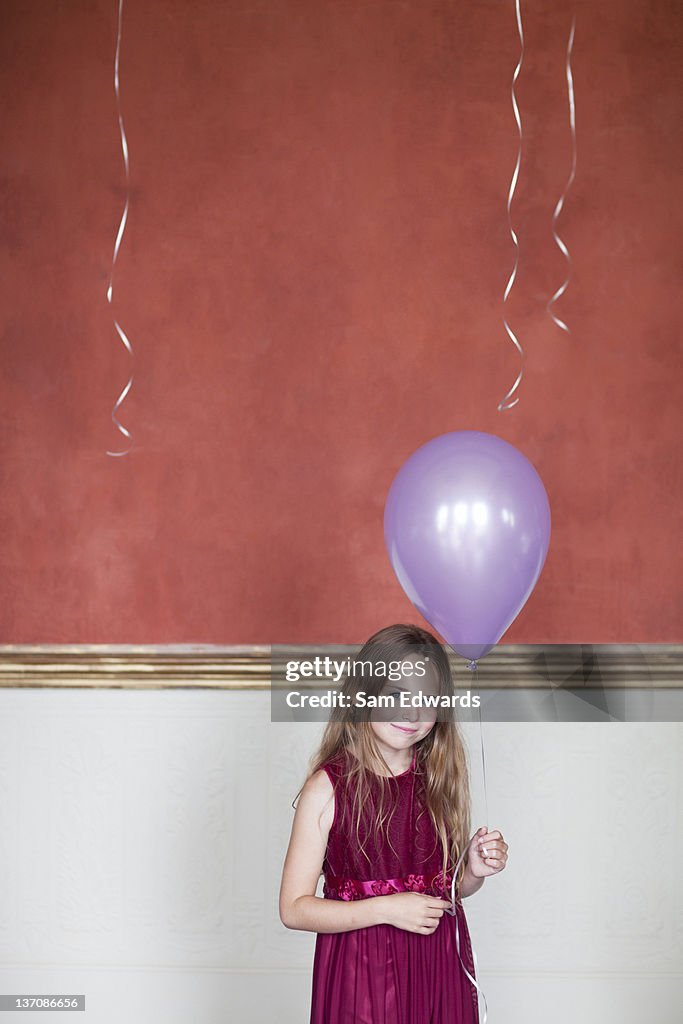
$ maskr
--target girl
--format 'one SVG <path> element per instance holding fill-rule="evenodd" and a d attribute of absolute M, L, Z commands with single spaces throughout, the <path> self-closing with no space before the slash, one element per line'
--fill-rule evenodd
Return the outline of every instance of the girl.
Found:
<path fill-rule="evenodd" d="M 461 899 L 479 890 L 485 878 L 504 869 L 508 848 L 500 832 L 481 828 L 468 840 L 470 821 L 469 784 L 465 750 L 453 712 L 412 706 L 410 696 L 428 693 L 453 696 L 453 682 L 446 653 L 433 635 L 414 625 L 393 625 L 373 635 L 355 658 L 354 673 L 343 685 L 348 707 L 334 709 L 297 804 L 280 889 L 280 918 L 287 928 L 317 932 L 312 981 L 311 1024 L 478 1024 L 477 992 L 465 973 L 456 951 L 456 921 L 450 899 L 452 872 L 466 844 L 468 849 L 456 876 L 456 907 L 460 952 L 469 973 L 475 976 L 468 930 Z M 394 696 L 394 707 L 387 712 L 366 709 L 376 695 Z M 399 683 L 386 682 L 389 665 L 401 666 Z M 320 873 L 324 874 L 323 898 L 315 896 Z"/>

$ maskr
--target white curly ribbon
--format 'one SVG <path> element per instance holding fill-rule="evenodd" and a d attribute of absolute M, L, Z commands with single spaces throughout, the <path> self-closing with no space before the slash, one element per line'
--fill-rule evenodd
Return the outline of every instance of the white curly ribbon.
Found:
<path fill-rule="evenodd" d="M 575 177 L 577 156 L 575 116 L 575 105 L 572 73 L 571 68 L 571 56 L 573 45 L 576 17 L 572 21 L 567 50 L 566 65 L 566 74 L 568 95 L 570 127 L 572 140 L 572 161 L 571 170 L 564 190 L 556 205 L 552 219 L 552 233 L 557 245 L 567 261 L 567 277 L 561 286 L 547 303 L 546 309 L 556 325 L 568 333 L 571 333 L 567 325 L 552 312 L 551 307 L 562 295 L 566 291 L 570 280 L 572 263 L 568 248 L 556 232 L 557 220 L 563 208 L 564 202 Z"/>
<path fill-rule="evenodd" d="M 456 879 L 461 864 L 467 852 L 469 844 L 466 844 L 459 857 L 453 872 L 451 887 L 451 908 L 447 908 L 445 912 L 455 917 L 455 930 L 456 950 L 463 971 L 483 1001 L 484 1005 L 484 1012 L 481 1024 L 486 1024 L 488 1016 L 488 1010 L 487 1001 L 483 990 L 476 979 L 478 971 L 476 950 L 470 942 L 475 976 L 471 974 L 463 961 L 460 949 L 460 943 L 459 926 L 456 905 Z M 487 823 L 488 821 L 488 806 L 484 749 L 482 720 L 481 715 L 481 704 L 479 704 L 480 746 L 481 751 L 483 788 Z M 471 661 L 467 666 L 472 672 L 477 670 L 476 661 Z M 486 856 L 488 851 L 483 849 Z"/>
<path fill-rule="evenodd" d="M 112 303 L 114 268 L 123 236 L 128 214 L 130 194 L 130 180 L 128 148 L 121 110 L 119 86 L 119 62 L 121 38 L 123 0 L 119 0 L 118 7 L 118 16 L 117 39 L 114 67 L 114 86 L 125 171 L 126 185 L 126 200 L 114 246 L 113 259 L 106 296 L 111 307 Z M 120 422 L 116 416 L 116 411 L 127 395 L 132 385 L 133 377 L 132 373 L 125 387 L 119 396 L 112 410 L 112 420 L 123 435 L 131 440 L 131 434 Z M 131 357 L 133 357 L 133 351 L 131 343 L 120 325 L 114 316 L 114 325 L 118 335 Z M 107 451 L 106 454 L 114 457 L 126 455 L 132 446 L 132 440 L 129 448 L 123 451 Z"/>
<path fill-rule="evenodd" d="M 517 236 L 512 226 L 510 209 L 519 174 L 522 152 L 522 126 L 515 91 L 515 83 L 518 77 L 522 66 L 524 54 L 524 42 L 520 6 L 520 0 L 516 0 L 516 17 L 521 49 L 519 60 L 514 72 L 511 91 L 513 110 L 519 133 L 519 143 L 517 161 L 513 174 L 507 202 L 508 223 L 511 236 L 516 248 L 515 263 L 504 293 L 503 303 L 504 307 L 516 277 L 519 261 L 519 244 Z M 519 401 L 518 397 L 511 401 L 507 401 L 514 393 L 522 379 L 524 369 L 520 369 L 519 375 L 513 386 L 498 406 L 498 411 L 502 411 L 513 407 Z M 503 314 L 503 320 L 506 331 L 519 352 L 523 363 L 524 354 L 521 346 Z"/>

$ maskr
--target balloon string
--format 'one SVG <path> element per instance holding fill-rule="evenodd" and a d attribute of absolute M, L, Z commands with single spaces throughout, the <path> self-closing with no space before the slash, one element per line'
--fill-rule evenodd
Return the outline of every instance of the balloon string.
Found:
<path fill-rule="evenodd" d="M 467 852 L 469 844 L 466 844 L 459 857 L 453 872 L 451 886 L 451 908 L 447 908 L 445 912 L 455 917 L 455 928 L 456 950 L 463 971 L 482 999 L 484 1004 L 484 1014 L 481 1024 L 486 1024 L 488 1015 L 488 1008 L 485 993 L 475 978 L 478 971 L 477 962 L 477 956 L 474 946 L 470 942 L 474 971 L 474 977 L 469 971 L 461 956 L 460 949 L 460 941 L 458 917 L 457 911 L 459 906 L 462 910 L 462 902 L 456 896 L 456 880 L 460 866 Z M 479 715 L 483 786 L 486 815 L 486 825 L 487 831 L 489 822 L 483 735 L 483 731 L 480 702 L 478 707 Z M 470 661 L 467 667 L 475 673 L 474 680 L 476 689 L 476 673 L 478 667 L 476 661 Z"/>
<path fill-rule="evenodd" d="M 478 708 L 480 732 L 480 741 L 482 768 L 482 772 L 485 812 L 485 823 L 488 830 L 489 818 L 487 793 L 486 774 L 484 750 L 483 729 L 481 713 L 481 700 Z"/>
<path fill-rule="evenodd" d="M 571 56 L 573 45 L 576 17 L 573 17 L 568 43 L 566 63 L 566 74 L 568 95 L 570 127 L 572 140 L 572 161 L 571 170 L 564 191 L 555 207 L 552 219 L 552 232 L 556 243 L 567 262 L 567 276 L 565 280 L 549 301 L 546 308 L 549 314 L 557 326 L 569 333 L 569 327 L 552 312 L 551 307 L 566 290 L 570 281 L 572 264 L 568 248 L 556 232 L 556 222 L 563 208 L 565 199 L 575 177 L 577 157 L 574 92 L 571 65 Z"/>
<path fill-rule="evenodd" d="M 513 110 L 519 133 L 519 143 L 517 161 L 513 174 L 507 202 L 507 212 L 509 229 L 516 248 L 515 263 L 504 293 L 503 308 L 516 278 L 519 261 L 519 242 L 511 222 L 511 204 L 519 174 L 522 152 L 522 126 L 515 91 L 515 83 L 521 70 L 524 54 L 524 39 L 521 19 L 520 0 L 516 0 L 516 17 L 521 49 L 519 60 L 514 72 L 511 89 Z M 512 395 L 522 380 L 523 370 L 521 368 L 519 374 L 513 386 L 498 406 L 498 411 L 502 411 L 513 407 L 519 401 L 518 397 L 511 401 L 507 401 Z M 503 320 L 506 331 L 518 350 L 523 364 L 524 354 L 519 342 L 503 314 Z"/>
<path fill-rule="evenodd" d="M 114 86 L 118 118 L 125 171 L 126 187 L 126 198 L 124 208 L 114 246 L 113 258 L 106 296 L 111 308 L 112 302 L 114 269 L 125 228 L 128 214 L 130 194 L 130 178 L 128 148 L 121 110 L 119 86 L 119 65 L 121 38 L 123 0 L 119 0 L 118 11 L 117 39 L 114 66 Z M 117 400 L 112 411 L 112 420 L 123 435 L 130 439 L 132 435 L 120 422 L 116 416 L 116 411 L 127 395 L 133 383 L 133 377 L 132 372 L 129 380 Z M 131 357 L 133 357 L 133 350 L 129 339 L 114 316 L 114 325 L 118 335 Z M 107 451 L 106 455 L 115 456 L 126 455 L 132 446 L 132 442 L 128 449 L 121 451 Z"/>

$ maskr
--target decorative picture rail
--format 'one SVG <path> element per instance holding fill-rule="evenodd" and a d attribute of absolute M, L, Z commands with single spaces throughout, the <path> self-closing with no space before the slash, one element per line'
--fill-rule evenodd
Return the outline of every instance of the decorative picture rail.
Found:
<path fill-rule="evenodd" d="M 178 645 L 0 645 L 0 687 L 103 688 L 152 689 L 182 688 L 191 689 L 267 690 L 271 687 L 273 650 L 282 664 L 283 648 L 266 645 L 231 646 L 182 644 Z M 478 665 L 476 683 L 477 688 L 571 686 L 679 688 L 683 686 L 683 644 L 512 645 L 496 646 Z M 475 684 L 465 660 L 448 652 L 456 686 Z M 325 654 L 325 645 L 296 646 L 297 656 L 310 652 L 311 659 Z M 320 685 L 312 678 L 297 685 L 301 688 Z"/>

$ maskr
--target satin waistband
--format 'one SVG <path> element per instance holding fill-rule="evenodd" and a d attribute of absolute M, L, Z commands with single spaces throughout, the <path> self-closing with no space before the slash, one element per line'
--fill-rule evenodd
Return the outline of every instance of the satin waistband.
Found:
<path fill-rule="evenodd" d="M 444 876 L 441 871 L 434 875 L 410 874 L 401 878 L 366 880 L 343 878 L 338 876 L 326 875 L 322 893 L 326 898 L 348 901 L 409 891 L 436 896 L 449 900 L 452 881 L 452 876 L 448 873 Z"/>

